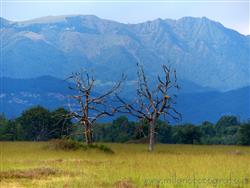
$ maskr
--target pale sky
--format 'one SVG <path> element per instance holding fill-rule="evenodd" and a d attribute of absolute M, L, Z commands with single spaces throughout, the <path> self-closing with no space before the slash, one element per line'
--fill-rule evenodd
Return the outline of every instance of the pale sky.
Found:
<path fill-rule="evenodd" d="M 157 0 L 155 1 L 139 0 L 131 2 L 133 0 L 102 0 L 96 1 L 86 0 L 82 2 L 84 0 L 73 0 L 69 1 L 65 0 L 22 0 L 1 0 L 1 17 L 14 21 L 21 21 L 46 16 L 51 16 L 73 14 L 81 14 L 83 15 L 88 14 L 95 15 L 101 18 L 109 19 L 124 23 L 136 23 L 159 18 L 165 19 L 166 18 L 177 19 L 186 16 L 200 17 L 205 16 L 213 20 L 218 21 L 227 27 L 238 31 L 243 34 L 250 34 L 249 18 L 250 0 L 232 0 L 228 1 L 222 0 L 181 0 L 177 1 L 169 0 Z"/>

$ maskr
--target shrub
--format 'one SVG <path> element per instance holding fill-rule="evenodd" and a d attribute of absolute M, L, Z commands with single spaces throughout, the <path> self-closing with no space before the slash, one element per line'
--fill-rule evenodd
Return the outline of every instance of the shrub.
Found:
<path fill-rule="evenodd" d="M 102 151 L 106 153 L 112 154 L 115 152 L 112 149 L 107 146 L 100 144 L 99 146 L 98 144 L 86 145 L 80 142 L 70 139 L 54 139 L 49 142 L 49 147 L 50 149 L 61 150 L 74 150 L 83 149 L 81 150 L 96 149 Z"/>

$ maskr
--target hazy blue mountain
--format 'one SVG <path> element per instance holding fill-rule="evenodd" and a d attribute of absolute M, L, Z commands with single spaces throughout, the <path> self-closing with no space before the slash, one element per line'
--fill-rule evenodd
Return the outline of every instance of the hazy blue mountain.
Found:
<path fill-rule="evenodd" d="M 250 117 L 250 87 L 243 88 L 226 92 L 220 92 L 212 91 L 189 82 L 181 81 L 179 86 L 183 87 L 192 88 L 193 94 L 184 90 L 179 93 L 177 100 L 177 108 L 183 117 L 183 122 L 188 122 L 199 123 L 205 120 L 214 121 L 218 120 L 221 115 L 229 114 L 238 115 L 243 121 Z M 22 111 L 34 105 L 41 105 L 51 109 L 63 106 L 67 108 L 69 103 L 69 99 L 68 96 L 72 91 L 68 89 L 68 82 L 48 76 L 31 79 L 22 79 L 0 78 L 1 87 L 0 100 L 0 112 L 2 112 L 9 117 L 18 117 Z M 131 92 L 125 86 L 124 91 L 124 96 L 131 96 Z"/>
<path fill-rule="evenodd" d="M 40 93 L 48 93 L 52 92 L 64 94 L 69 94 L 72 92 L 67 88 L 69 87 L 69 83 L 65 80 L 61 80 L 54 77 L 48 76 L 42 76 L 42 77 L 26 79 L 20 79 L 8 78 L 4 77 L 0 78 L 1 88 L 1 93 L 16 93 L 21 92 Z"/>
<path fill-rule="evenodd" d="M 250 77 L 249 36 L 245 36 L 233 30 L 226 28 L 221 24 L 204 17 L 200 18 L 186 17 L 176 20 L 164 19 L 159 19 L 137 24 L 124 24 L 108 20 L 101 19 L 95 16 L 87 15 L 89 16 L 74 15 L 68 16 L 47 17 L 21 22 L 12 22 L 1 18 L 2 25 L 0 33 L 2 37 L 1 60 L 0 75 L 15 78 L 29 78 L 47 75 L 54 76 L 60 78 L 66 78 L 71 72 L 84 68 L 91 70 L 99 76 L 102 83 L 119 78 L 122 72 L 126 73 L 130 81 L 135 80 L 136 62 L 144 63 L 148 75 L 154 75 L 159 73 L 160 65 L 164 63 L 168 64 L 177 69 L 178 78 L 182 80 L 190 81 L 203 87 L 214 88 L 218 90 L 227 90 L 234 89 L 250 85 Z"/>
<path fill-rule="evenodd" d="M 11 118 L 19 116 L 23 110 L 35 105 L 41 105 L 51 109 L 61 106 L 67 106 L 68 100 L 68 96 L 72 90 L 67 89 L 69 84 L 65 81 L 61 80 L 48 76 L 44 76 L 39 78 L 29 79 L 22 79 L 4 78 L 0 78 L 1 87 L 0 98 L 0 111 L 6 115 L 6 116 Z"/>
<path fill-rule="evenodd" d="M 219 119 L 223 115 L 235 115 L 242 120 L 250 119 L 250 86 L 238 89 L 225 92 L 204 92 L 180 95 L 179 95 L 178 99 L 177 108 L 181 111 L 183 116 L 183 120 L 187 122 L 201 122 L 205 120 L 214 121 Z"/>

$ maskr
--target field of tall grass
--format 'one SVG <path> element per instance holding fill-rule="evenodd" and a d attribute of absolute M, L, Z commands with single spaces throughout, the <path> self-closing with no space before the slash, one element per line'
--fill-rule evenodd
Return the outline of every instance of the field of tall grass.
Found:
<path fill-rule="evenodd" d="M 48 143 L 44 142 L 35 143 L 31 142 L 1 142 L 0 145 L 1 156 L 0 161 L 1 166 L 0 179 L 0 187 L 62 187 L 66 188 L 77 187 L 83 188 L 108 187 L 130 188 L 135 187 L 234 187 L 250 187 L 250 147 L 230 146 L 209 146 L 187 145 L 156 145 L 156 150 L 152 153 L 147 152 L 147 145 L 139 144 L 107 144 L 114 152 L 114 154 L 106 153 L 94 149 L 86 151 L 80 150 L 72 151 L 52 150 L 47 148 Z"/>

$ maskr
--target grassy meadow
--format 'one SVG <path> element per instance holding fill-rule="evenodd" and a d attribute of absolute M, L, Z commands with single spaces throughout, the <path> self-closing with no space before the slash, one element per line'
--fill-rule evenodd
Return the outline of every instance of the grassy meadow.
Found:
<path fill-rule="evenodd" d="M 47 148 L 48 143 L 44 142 L 35 143 L 31 142 L 0 142 L 1 159 L 0 187 L 62 187 L 64 188 L 73 187 L 93 188 L 98 187 L 116 187 L 121 188 L 144 187 L 250 187 L 250 147 L 230 146 L 209 146 L 187 145 L 166 145 L 160 144 L 156 145 L 156 150 L 152 153 L 147 152 L 147 145 L 139 144 L 106 144 L 116 153 L 110 154 L 95 150 L 81 151 L 83 150 L 72 151 L 52 150 Z"/>

